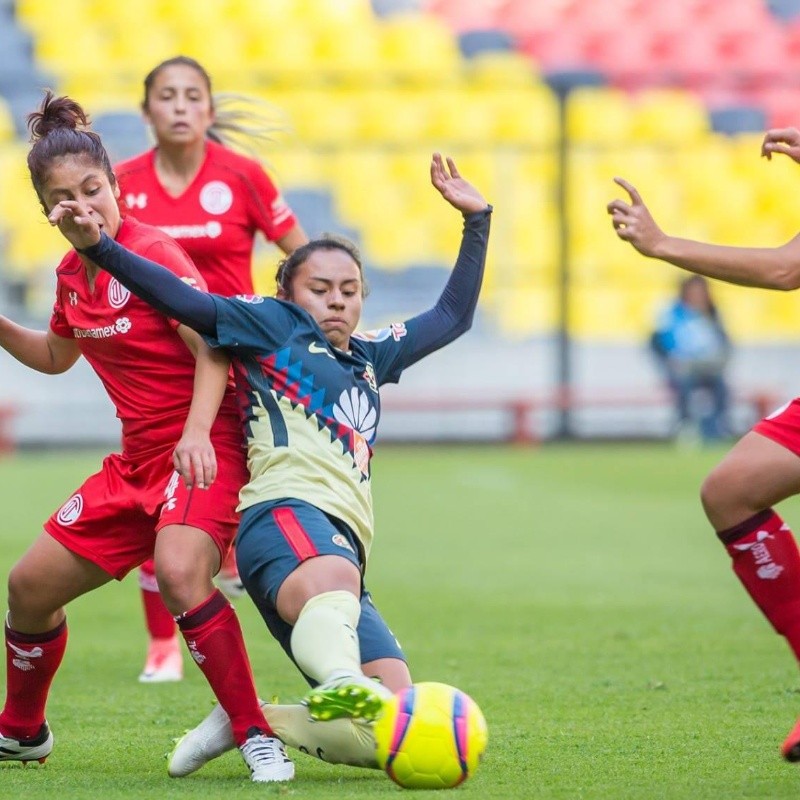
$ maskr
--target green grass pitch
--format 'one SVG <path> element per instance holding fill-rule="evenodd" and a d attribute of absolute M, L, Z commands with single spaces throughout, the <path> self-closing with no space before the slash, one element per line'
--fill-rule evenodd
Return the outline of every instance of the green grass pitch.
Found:
<path fill-rule="evenodd" d="M 443 449 L 379 448 L 374 463 L 377 534 L 367 579 L 376 601 L 408 653 L 415 679 L 449 682 L 472 694 L 484 711 L 491 735 L 481 770 L 456 791 L 460 797 L 631 800 L 775 799 L 800 797 L 800 772 L 779 759 L 779 743 L 800 712 L 798 673 L 786 644 L 773 634 L 731 574 L 728 559 L 702 515 L 697 488 L 722 451 L 685 452 L 662 446 L 590 446 L 526 448 L 463 447 Z M 0 796 L 76 798 L 231 798 L 275 796 L 299 798 L 393 798 L 400 792 L 381 772 L 334 767 L 297 753 L 297 778 L 288 786 L 251 785 L 238 753 L 227 754 L 188 779 L 168 779 L 163 758 L 172 737 L 205 715 L 212 699 L 201 675 L 186 658 L 187 678 L 180 684 L 145 686 L 136 681 L 144 653 L 144 634 L 137 587 L 132 576 L 75 602 L 69 610 L 70 644 L 47 709 L 57 744 L 45 767 L 0 766 Z M 3 575 L 40 529 L 41 522 L 100 461 L 96 454 L 24 454 L 0 461 L 0 571 Z M 247 597 L 236 601 L 261 694 L 294 701 L 305 685 L 268 635 Z M 781 510 L 800 531 L 800 509 L 790 500 Z"/>

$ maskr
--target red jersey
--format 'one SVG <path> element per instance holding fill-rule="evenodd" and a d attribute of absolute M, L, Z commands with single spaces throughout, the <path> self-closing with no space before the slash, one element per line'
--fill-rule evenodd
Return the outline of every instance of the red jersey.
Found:
<path fill-rule="evenodd" d="M 115 170 L 121 191 L 121 203 L 143 221 L 156 226 L 177 240 L 188 253 L 207 282 L 210 291 L 226 296 L 254 293 L 251 262 L 256 231 L 260 229 L 269 241 L 276 241 L 288 233 L 297 223 L 297 219 L 259 163 L 215 142 L 207 141 L 205 160 L 194 180 L 179 197 L 171 197 L 159 182 L 155 169 L 155 148 L 118 165 Z"/>
<path fill-rule="evenodd" d="M 97 374 L 114 405 L 123 430 L 123 451 L 130 456 L 176 444 L 181 435 L 193 394 L 195 359 L 177 332 L 178 322 L 169 319 L 132 294 L 114 278 L 102 270 L 98 271 L 93 289 L 89 287 L 86 270 L 74 249 L 63 258 L 57 269 L 56 299 L 50 323 L 51 330 L 60 337 L 75 339 L 83 355 Z M 121 244 L 140 255 L 164 266 L 183 278 L 205 288 L 204 280 L 180 246 L 159 230 L 129 217 L 123 220 L 116 239 Z M 228 391 L 214 426 L 215 433 L 234 431 L 237 439 L 242 439 L 234 392 Z"/>

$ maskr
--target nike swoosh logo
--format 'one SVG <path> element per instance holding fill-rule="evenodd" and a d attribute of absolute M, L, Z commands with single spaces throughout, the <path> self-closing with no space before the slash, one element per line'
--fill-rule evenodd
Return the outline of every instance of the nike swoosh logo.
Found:
<path fill-rule="evenodd" d="M 333 359 L 335 359 L 335 357 L 326 347 L 319 345 L 315 342 L 312 342 L 308 347 L 309 353 L 314 354 L 324 354 Z"/>

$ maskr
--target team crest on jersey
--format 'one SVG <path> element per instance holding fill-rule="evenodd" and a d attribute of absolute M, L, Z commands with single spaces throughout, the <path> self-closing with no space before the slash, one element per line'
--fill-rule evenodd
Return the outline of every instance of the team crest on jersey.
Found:
<path fill-rule="evenodd" d="M 124 306 L 128 301 L 131 294 L 129 290 L 121 284 L 119 282 L 116 278 L 112 278 L 108 287 L 108 299 L 109 303 L 113 308 L 118 309 Z"/>
<path fill-rule="evenodd" d="M 81 515 L 84 505 L 82 495 L 78 493 L 72 496 L 59 510 L 57 516 L 57 521 L 64 526 L 69 526 L 75 523 Z"/>
<path fill-rule="evenodd" d="M 365 341 L 380 342 L 387 340 L 391 338 L 398 341 L 407 335 L 407 330 L 405 324 L 401 322 L 396 322 L 385 328 L 376 330 L 361 332 L 357 332 L 353 334 L 354 337 Z"/>
<path fill-rule="evenodd" d="M 362 376 L 369 386 L 372 391 L 378 392 L 378 387 L 375 373 L 373 365 L 371 363 L 367 363 L 365 370 Z"/>
<path fill-rule="evenodd" d="M 143 209 L 147 207 L 148 197 L 146 193 L 142 192 L 137 194 L 131 193 L 126 194 L 125 199 L 126 206 L 130 209 Z"/>
<path fill-rule="evenodd" d="M 203 186 L 200 192 L 199 200 L 202 208 L 208 213 L 218 215 L 225 213 L 231 208 L 233 201 L 233 192 L 227 184 L 221 181 L 211 181 Z"/>
<path fill-rule="evenodd" d="M 368 395 L 354 387 L 349 392 L 345 390 L 340 395 L 337 403 L 333 405 L 332 413 L 337 422 L 351 429 L 353 441 L 352 447 L 353 457 L 356 466 L 365 478 L 369 473 L 370 449 L 369 442 L 373 440 L 375 435 L 377 422 L 377 410 L 371 405 Z"/>
<path fill-rule="evenodd" d="M 331 539 L 332 543 L 339 547 L 347 550 L 353 553 L 355 553 L 354 549 L 348 540 L 347 537 L 340 533 L 335 533 Z"/>
<path fill-rule="evenodd" d="M 235 296 L 237 300 L 247 303 L 252 304 L 258 304 L 263 303 L 265 297 L 258 295 L 254 295 L 240 294 Z"/>

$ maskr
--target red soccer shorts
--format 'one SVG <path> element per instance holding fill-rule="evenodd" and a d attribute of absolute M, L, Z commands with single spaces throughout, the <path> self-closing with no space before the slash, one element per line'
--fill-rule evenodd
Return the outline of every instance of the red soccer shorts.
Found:
<path fill-rule="evenodd" d="M 754 431 L 780 444 L 800 457 L 800 398 L 795 398 L 760 421 L 753 427 Z"/>
<path fill-rule="evenodd" d="M 235 537 L 239 519 L 237 511 L 239 489 L 249 480 L 244 450 L 237 443 L 214 441 L 218 467 L 218 476 L 210 488 L 188 490 L 173 466 L 171 447 L 148 458 L 134 461 L 124 455 L 112 454 L 104 459 L 101 470 L 87 479 L 81 486 L 44 525 L 45 530 L 68 549 L 96 564 L 120 581 L 130 570 L 152 556 L 157 531 L 168 525 L 186 525 L 200 529 L 212 538 L 223 560 Z"/>

